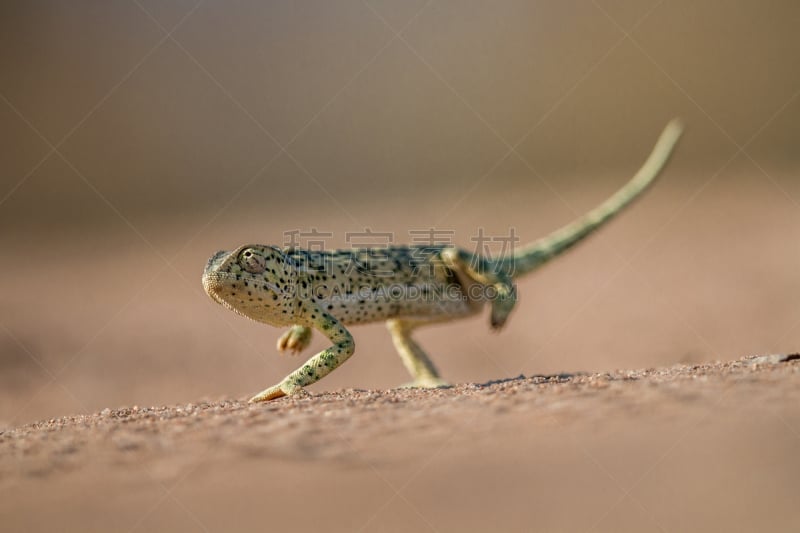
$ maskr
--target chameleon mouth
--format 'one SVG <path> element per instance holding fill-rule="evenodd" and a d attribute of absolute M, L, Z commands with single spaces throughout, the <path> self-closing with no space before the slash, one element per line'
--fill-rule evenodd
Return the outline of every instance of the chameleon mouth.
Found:
<path fill-rule="evenodd" d="M 226 288 L 227 281 L 234 277 L 223 273 L 212 271 L 206 271 L 202 278 L 202 283 L 206 293 L 216 302 L 226 308 L 240 315 L 248 317 L 240 310 L 235 307 L 222 296 Z"/>
<path fill-rule="evenodd" d="M 225 303 L 220 294 L 224 288 L 224 284 L 223 277 L 218 272 L 210 271 L 212 272 L 207 271 L 203 273 L 202 284 L 206 293 L 214 300 L 224 305 Z"/>
<path fill-rule="evenodd" d="M 223 295 L 228 287 L 229 280 L 235 280 L 235 276 L 225 273 L 214 271 L 206 271 L 202 278 L 202 283 L 206 293 L 217 303 L 239 315 L 252 320 L 258 320 L 249 315 L 241 309 L 235 306 L 225 299 Z"/>
<path fill-rule="evenodd" d="M 225 251 L 218 251 L 209 259 L 205 267 L 202 278 L 202 284 L 206 293 L 214 300 L 219 303 L 227 306 L 225 301 L 221 298 L 220 293 L 224 290 L 227 279 L 226 273 L 220 271 L 219 268 L 230 253 Z"/>

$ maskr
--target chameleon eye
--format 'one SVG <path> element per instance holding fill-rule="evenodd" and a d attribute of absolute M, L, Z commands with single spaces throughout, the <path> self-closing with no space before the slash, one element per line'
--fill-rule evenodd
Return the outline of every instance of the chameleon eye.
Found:
<path fill-rule="evenodd" d="M 239 265 L 246 271 L 253 274 L 260 274 L 266 269 L 266 261 L 263 255 L 262 255 L 253 249 L 246 249 L 239 255 Z"/>

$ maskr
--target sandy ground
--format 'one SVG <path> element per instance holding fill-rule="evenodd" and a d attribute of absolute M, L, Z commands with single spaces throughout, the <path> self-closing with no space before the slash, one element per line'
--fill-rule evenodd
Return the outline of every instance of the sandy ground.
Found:
<path fill-rule="evenodd" d="M 797 356 L 772 356 L 719 363 L 594 374 L 521 377 L 493 383 L 460 385 L 447 390 L 347 390 L 251 406 L 238 400 L 207 400 L 181 406 L 109 408 L 94 414 L 55 418 L 0 433 L 0 513 L 5 530 L 122 531 L 324 530 L 329 531 L 566 531 L 792 531 L 800 525 L 796 502 L 800 465 L 797 453 L 800 423 L 800 363 Z"/>
<path fill-rule="evenodd" d="M 0 307 L 0 521 L 8 531 L 220 531 L 282 528 L 303 531 L 521 531 L 791 531 L 800 528 L 796 499 L 800 469 L 800 368 L 797 361 L 753 364 L 745 355 L 796 352 L 800 339 L 798 216 L 793 168 L 768 167 L 774 183 L 745 163 L 723 169 L 684 166 L 680 159 L 653 191 L 593 238 L 519 284 L 520 305 L 501 334 L 490 334 L 485 316 L 420 330 L 417 337 L 456 388 L 424 392 L 394 389 L 408 379 L 381 324 L 354 328 L 357 352 L 343 367 L 310 388 L 311 397 L 249 407 L 241 400 L 282 378 L 303 359 L 277 356 L 273 345 L 280 331 L 233 315 L 203 295 L 198 278 L 211 252 L 239 242 L 280 242 L 289 219 L 340 233 L 353 225 L 307 206 L 267 213 L 234 204 L 209 226 L 210 212 L 179 218 L 135 218 L 138 236 L 112 216 L 104 227 L 6 234 L 5 251 L 26 268 L 7 268 Z M 477 226 L 498 234 L 511 226 L 526 242 L 571 219 L 573 215 L 604 199 L 629 173 L 622 170 L 606 180 L 566 178 L 560 183 L 561 202 L 536 180 L 508 189 L 487 183 L 467 209 L 455 211 L 447 224 L 464 244 Z M 441 210 L 435 194 L 416 203 L 413 215 L 365 203 L 358 216 L 399 233 L 434 222 Z M 317 334 L 308 353 L 326 345 Z"/>
<path fill-rule="evenodd" d="M 800 352 L 800 179 L 797 2 L 599 0 L 591 2 L 137 2 L 1 2 L 0 7 L 0 531 L 229 531 L 233 530 L 354 531 L 798 531 L 798 361 L 753 363 L 743 357 Z M 203 265 L 213 252 L 247 243 L 282 244 L 293 230 L 331 232 L 325 247 L 349 247 L 348 232 L 389 232 L 395 244 L 414 241 L 411 231 L 440 230 L 454 243 L 474 250 L 476 234 L 532 242 L 606 199 L 635 172 L 665 123 L 683 117 L 687 131 L 664 175 L 644 197 L 598 234 L 519 283 L 519 305 L 502 333 L 489 334 L 486 315 L 421 329 L 416 337 L 455 388 L 424 393 L 394 389 L 409 379 L 382 324 L 353 328 L 357 352 L 343 367 L 308 389 L 312 397 L 251 407 L 240 400 L 278 381 L 302 361 L 274 353 L 280 331 L 238 317 L 210 301 L 199 286 Z M 305 356 L 326 346 L 317 334 Z"/>

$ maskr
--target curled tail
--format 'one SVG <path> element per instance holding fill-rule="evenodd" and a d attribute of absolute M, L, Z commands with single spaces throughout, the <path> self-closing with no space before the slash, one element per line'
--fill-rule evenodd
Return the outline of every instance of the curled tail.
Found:
<path fill-rule="evenodd" d="M 529 245 L 521 248 L 512 256 L 500 261 L 499 266 L 502 271 L 508 272 L 515 278 L 534 270 L 544 263 L 568 249 L 608 221 L 636 198 L 650 185 L 663 169 L 683 131 L 682 123 L 675 118 L 666 126 L 649 157 L 633 178 L 625 185 L 600 205 L 576 220 Z"/>

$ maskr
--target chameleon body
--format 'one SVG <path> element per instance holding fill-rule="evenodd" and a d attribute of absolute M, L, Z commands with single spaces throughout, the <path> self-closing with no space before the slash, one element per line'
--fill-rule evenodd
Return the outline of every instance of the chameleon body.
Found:
<path fill-rule="evenodd" d="M 252 402 L 265 401 L 300 392 L 338 367 L 354 353 L 355 344 L 348 326 L 377 321 L 385 321 L 400 357 L 414 380 L 411 386 L 438 387 L 446 385 L 427 355 L 411 337 L 413 330 L 420 326 L 474 315 L 489 305 L 491 327 L 498 330 L 505 324 L 516 302 L 515 278 L 530 272 L 575 244 L 609 220 L 644 191 L 664 167 L 682 131 L 681 124 L 674 120 L 666 127 L 649 158 L 629 182 L 599 206 L 566 226 L 504 258 L 490 259 L 451 245 L 407 246 L 330 251 L 318 251 L 253 244 L 243 245 L 230 252 L 219 251 L 209 259 L 202 278 L 204 288 L 211 298 L 234 312 L 260 322 L 290 328 L 278 339 L 278 350 L 299 353 L 309 344 L 313 328 L 325 335 L 333 343 L 275 385 L 250 398 Z"/>

